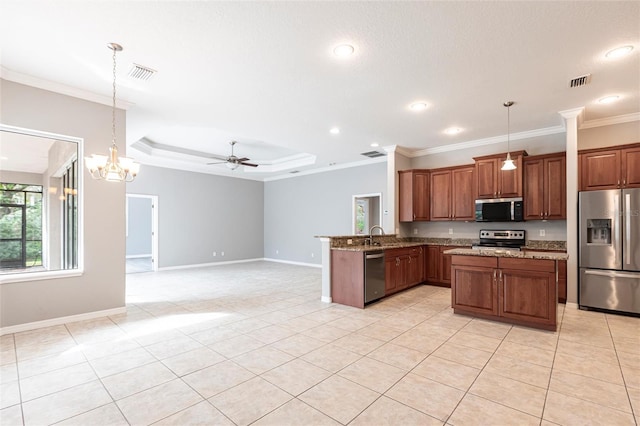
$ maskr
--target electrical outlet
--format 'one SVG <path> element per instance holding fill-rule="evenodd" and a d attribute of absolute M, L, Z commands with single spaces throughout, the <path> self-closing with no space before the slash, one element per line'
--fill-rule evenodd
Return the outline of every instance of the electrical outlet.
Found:
<path fill-rule="evenodd" d="M 224 256 L 225 254 L 223 250 L 221 253 L 221 256 Z"/>
<path fill-rule="evenodd" d="M 416 228 L 413 229 L 413 234 L 416 235 L 418 234 L 418 229 Z"/>
<path fill-rule="evenodd" d="M 352 245 L 353 244 L 353 240 L 351 239 L 347 239 L 347 243 L 348 245 Z"/>
<path fill-rule="evenodd" d="M 448 235 L 453 235 L 454 233 L 453 228 L 449 228 L 448 233 L 450 234 Z"/>
<path fill-rule="evenodd" d="M 544 235 L 545 237 L 545 231 L 544 229 L 540 229 L 539 232 L 539 236 L 543 237 Z"/>
<path fill-rule="evenodd" d="M 217 252 L 214 251 L 213 253 L 213 257 L 216 257 L 217 256 Z"/>

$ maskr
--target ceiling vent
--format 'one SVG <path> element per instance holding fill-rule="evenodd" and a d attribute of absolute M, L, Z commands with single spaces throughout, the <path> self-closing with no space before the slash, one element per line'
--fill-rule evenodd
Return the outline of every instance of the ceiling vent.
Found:
<path fill-rule="evenodd" d="M 379 157 L 386 156 L 386 153 L 378 151 L 368 151 L 370 152 L 365 152 L 360 154 L 370 158 L 375 158 Z"/>
<path fill-rule="evenodd" d="M 156 70 L 134 63 L 131 68 L 127 74 L 127 76 L 133 79 L 137 80 L 146 81 L 150 79 L 156 72 Z"/>
<path fill-rule="evenodd" d="M 574 78 L 570 81 L 569 86 L 570 88 L 583 86 L 589 83 L 590 83 L 591 78 L 591 74 L 588 74 Z"/>
<path fill-rule="evenodd" d="M 294 170 L 289 172 L 291 174 L 296 174 L 300 172 L 299 170 Z"/>

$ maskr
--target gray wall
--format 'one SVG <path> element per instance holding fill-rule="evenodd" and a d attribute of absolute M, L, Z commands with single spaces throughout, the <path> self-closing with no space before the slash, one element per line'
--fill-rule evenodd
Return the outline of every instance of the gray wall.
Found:
<path fill-rule="evenodd" d="M 160 268 L 201 264 L 215 262 L 262 258 L 264 239 L 263 215 L 264 195 L 262 182 L 143 165 L 136 180 L 127 184 L 127 192 L 135 194 L 158 195 L 158 264 Z M 213 257 L 213 251 L 217 251 L 217 256 Z"/>
<path fill-rule="evenodd" d="M 127 257 L 139 255 L 152 255 L 152 201 L 150 198 L 132 197 L 127 197 L 127 220 L 126 253 Z"/>
<path fill-rule="evenodd" d="M 353 235 L 352 210 L 353 195 L 369 193 L 382 193 L 382 203 L 386 206 L 386 166 L 386 162 L 369 165 L 265 182 L 264 227 L 264 257 L 306 263 L 321 264 L 320 241 L 314 236 Z"/>
<path fill-rule="evenodd" d="M 125 185 L 93 180 L 84 169 L 84 249 L 85 267 L 82 276 L 13 283 L 4 283 L 0 285 L 1 306 L 0 327 L 4 327 L 38 321 L 116 308 L 125 306 Z M 85 154 L 97 153 L 106 154 L 111 142 L 111 107 L 31 87 L 0 79 L 0 116 L 4 124 L 83 138 Z M 125 156 L 125 111 L 117 110 L 117 136 L 121 153 Z"/>
<path fill-rule="evenodd" d="M 578 148 L 579 150 L 619 145 L 635 143 L 640 142 L 640 121 L 634 121 L 632 122 L 622 123 L 613 125 L 584 129 L 578 131 Z"/>

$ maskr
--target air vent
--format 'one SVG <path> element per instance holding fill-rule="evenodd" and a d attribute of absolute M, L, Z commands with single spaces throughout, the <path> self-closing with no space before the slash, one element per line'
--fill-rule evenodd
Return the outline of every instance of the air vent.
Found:
<path fill-rule="evenodd" d="M 360 154 L 370 158 L 375 158 L 383 156 L 386 156 L 386 153 L 378 151 L 368 151 L 370 152 L 365 152 Z"/>
<path fill-rule="evenodd" d="M 588 74 L 574 78 L 570 81 L 569 86 L 570 88 L 583 86 L 589 83 L 591 78 L 591 74 Z"/>
<path fill-rule="evenodd" d="M 129 77 L 133 79 L 145 81 L 149 80 L 156 72 L 156 70 L 134 63 L 127 75 Z"/>
<path fill-rule="evenodd" d="M 301 172 L 298 170 L 294 170 L 289 172 L 291 174 L 295 174 Z"/>

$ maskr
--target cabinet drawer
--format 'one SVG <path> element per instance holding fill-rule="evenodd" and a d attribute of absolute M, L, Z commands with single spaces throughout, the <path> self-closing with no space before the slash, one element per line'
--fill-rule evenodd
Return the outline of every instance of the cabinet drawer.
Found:
<path fill-rule="evenodd" d="M 397 257 L 408 256 L 414 255 L 419 253 L 421 248 L 419 245 L 414 247 L 409 247 L 389 249 L 384 250 L 386 259 Z"/>
<path fill-rule="evenodd" d="M 498 264 L 496 257 L 471 256 L 459 255 L 452 255 L 452 264 L 455 265 L 476 266 L 492 268 L 496 268 Z"/>
<path fill-rule="evenodd" d="M 531 271 L 550 272 L 555 272 L 555 260 L 539 259 L 532 259 L 510 258 L 499 258 L 499 267 L 504 269 L 527 270 Z"/>

